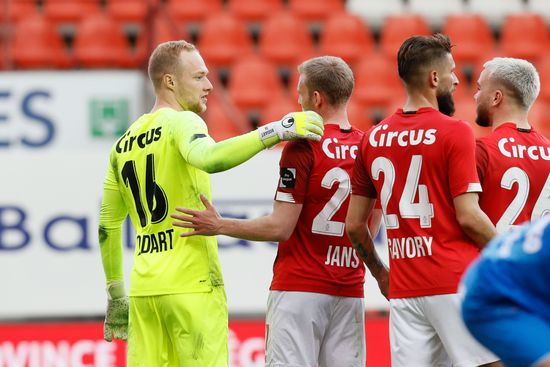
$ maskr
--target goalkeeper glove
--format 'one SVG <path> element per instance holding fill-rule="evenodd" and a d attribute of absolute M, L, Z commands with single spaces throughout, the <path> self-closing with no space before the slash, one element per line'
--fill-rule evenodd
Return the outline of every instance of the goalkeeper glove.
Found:
<path fill-rule="evenodd" d="M 269 123 L 263 126 L 258 129 L 262 142 L 267 149 L 282 141 L 304 139 L 320 141 L 324 131 L 323 120 L 320 115 L 313 111 L 304 111 L 302 112 L 293 112 L 286 115 L 280 120 Z"/>
<path fill-rule="evenodd" d="M 128 324 L 129 302 L 128 298 L 125 293 L 123 281 L 115 281 L 107 283 L 108 302 L 104 325 L 104 340 L 111 342 L 113 338 L 123 340 L 127 340 L 128 332 Z"/>

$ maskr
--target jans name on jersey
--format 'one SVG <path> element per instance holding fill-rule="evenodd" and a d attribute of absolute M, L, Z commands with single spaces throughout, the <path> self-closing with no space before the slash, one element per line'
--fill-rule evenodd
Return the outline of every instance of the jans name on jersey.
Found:
<path fill-rule="evenodd" d="M 116 143 L 116 149 L 117 153 L 127 152 L 132 150 L 136 146 L 133 144 L 137 143 L 137 146 L 142 149 L 148 145 L 161 139 L 161 127 L 157 127 L 146 132 L 140 134 L 136 136 L 135 135 L 131 135 L 131 131 L 127 131 Z"/>
<path fill-rule="evenodd" d="M 432 256 L 432 247 L 433 237 L 419 236 L 413 236 L 415 237 L 388 238 L 388 242 L 389 254 L 392 259 L 407 259 L 419 257 Z"/>
<path fill-rule="evenodd" d="M 358 268 L 360 262 L 358 257 L 355 251 L 352 247 L 348 246 L 329 245 L 326 260 L 324 264 L 332 266 Z"/>
<path fill-rule="evenodd" d="M 139 251 L 138 255 L 149 253 L 157 253 L 167 251 L 173 249 L 173 235 L 174 229 L 170 229 L 168 230 L 156 233 L 140 235 L 136 235 L 136 245 Z"/>

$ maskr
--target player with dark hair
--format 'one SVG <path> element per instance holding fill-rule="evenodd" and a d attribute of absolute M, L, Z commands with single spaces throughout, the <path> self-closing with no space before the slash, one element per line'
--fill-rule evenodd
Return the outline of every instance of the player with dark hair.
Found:
<path fill-rule="evenodd" d="M 475 96 L 477 107 L 477 123 L 482 126 L 492 126 L 493 132 L 489 135 L 478 140 L 476 153 L 478 173 L 484 191 L 480 196 L 480 205 L 495 225 L 498 232 L 501 233 L 516 225 L 539 218 L 550 211 L 550 141 L 532 128 L 528 121 L 528 113 L 540 90 L 540 79 L 535 67 L 526 60 L 510 58 L 495 58 L 486 62 L 477 83 L 478 90 Z"/>
<path fill-rule="evenodd" d="M 548 215 L 530 224 L 514 228 L 493 240 L 482 253 L 480 258 L 469 268 L 462 282 L 462 286 L 465 296 L 462 305 L 462 313 L 466 324 L 471 333 L 483 344 L 499 356 L 507 367 L 550 367 L 550 294 L 549 290 L 550 278 L 550 217 Z"/>
<path fill-rule="evenodd" d="M 184 41 L 170 41 L 159 45 L 153 52 L 149 60 L 149 76 L 155 88 L 156 100 L 151 112 L 140 116 L 113 146 L 109 158 L 100 213 L 99 240 L 103 266 L 107 283 L 108 301 L 103 338 L 109 341 L 113 338 L 128 339 L 128 366 L 217 366 L 228 366 L 228 320 L 226 298 L 218 255 L 216 239 L 203 237 L 181 238 L 179 229 L 174 229 L 168 213 L 175 210 L 176 203 L 195 208 L 202 206 L 197 194 L 211 195 L 210 179 L 208 174 L 229 169 L 247 160 L 259 152 L 284 140 L 303 138 L 320 140 L 323 129 L 321 117 L 311 111 L 290 114 L 255 131 L 217 143 L 209 136 L 206 124 L 198 115 L 206 110 L 207 96 L 212 89 L 205 63 L 195 47 Z M 129 301 L 125 291 L 123 272 L 123 250 L 121 238 L 122 223 L 128 214 L 136 231 L 136 243 Z"/>
<path fill-rule="evenodd" d="M 365 226 L 375 199 L 380 200 L 386 229 L 390 260 L 389 281 L 391 358 L 393 367 L 470 366 L 496 366 L 498 359 L 476 341 L 467 331 L 460 316 L 460 300 L 457 291 L 460 278 L 468 265 L 479 255 L 479 251 L 495 234 L 495 228 L 478 204 L 478 194 L 481 190 L 476 172 L 474 134 L 468 123 L 451 118 L 454 108 L 452 95 L 458 84 L 449 37 L 439 34 L 432 36 L 413 36 L 402 44 L 397 55 L 399 76 L 404 81 L 407 97 L 405 105 L 366 133 L 358 153 L 352 180 L 353 191 L 346 221 L 347 230 L 354 247 L 367 258 L 378 259 L 371 237 Z M 371 260 L 379 265 L 368 267 L 384 289 L 388 286 L 386 280 L 388 271 L 380 261 Z"/>
<path fill-rule="evenodd" d="M 280 162 L 280 178 L 276 192 L 272 213 L 268 216 L 246 220 L 220 218 L 216 211 L 207 200 L 203 200 L 207 210 L 201 211 L 178 208 L 184 215 L 175 213 L 172 217 L 179 220 L 175 225 L 195 230 L 182 235 L 211 235 L 220 234 L 257 241 L 280 241 L 273 270 L 274 274 L 269 293 L 266 321 L 266 367 L 284 366 L 331 367 L 338 366 L 365 367 L 365 345 L 363 288 L 365 269 L 345 233 L 344 221 L 351 191 L 350 176 L 363 132 L 353 128 L 348 119 L 346 109 L 354 84 L 353 72 L 341 58 L 325 56 L 308 60 L 299 66 L 300 77 L 298 85 L 299 102 L 304 110 L 312 109 L 324 117 L 325 133 L 321 142 L 293 142 L 285 145 Z"/>

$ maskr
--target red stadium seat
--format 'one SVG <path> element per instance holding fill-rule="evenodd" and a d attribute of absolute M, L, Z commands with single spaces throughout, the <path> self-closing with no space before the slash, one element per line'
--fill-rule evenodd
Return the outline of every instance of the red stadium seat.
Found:
<path fill-rule="evenodd" d="M 303 60 L 310 57 L 314 54 L 313 41 L 304 21 L 289 12 L 282 12 L 272 16 L 263 23 L 259 44 L 259 52 L 265 58 L 278 65 L 294 65 Z"/>
<path fill-rule="evenodd" d="M 297 111 L 301 111 L 302 109 L 295 98 L 287 94 L 282 94 L 276 99 L 271 101 L 261 112 L 261 116 L 260 125 L 266 124 L 270 122 L 280 120 L 286 113 Z"/>
<path fill-rule="evenodd" d="M 167 15 L 164 11 L 157 11 L 151 25 L 151 28 L 144 31 L 143 30 L 138 34 L 137 45 L 137 55 L 140 63 L 145 62 L 152 51 L 158 44 L 168 41 L 183 39 L 188 40 L 191 38 L 185 33 L 182 34 L 175 23 Z"/>
<path fill-rule="evenodd" d="M 334 15 L 329 18 L 324 25 L 320 41 L 320 53 L 323 54 L 333 55 L 342 57 L 347 62 L 352 64 L 356 62 L 362 57 L 371 53 L 373 49 L 373 36 L 369 29 L 358 16 L 342 12 Z"/>
<path fill-rule="evenodd" d="M 368 109 L 358 102 L 352 97 L 348 105 L 347 111 L 348 113 L 348 118 L 351 124 L 356 128 L 366 132 L 375 124 L 370 114 Z"/>
<path fill-rule="evenodd" d="M 208 106 L 204 118 L 208 128 L 210 136 L 216 141 L 220 141 L 242 134 L 247 131 L 239 127 L 247 123 L 244 115 L 243 115 L 236 109 L 233 106 L 221 103 L 220 98 L 215 96 L 215 94 L 210 94 L 209 97 Z M 240 123 L 236 124 L 238 120 Z"/>
<path fill-rule="evenodd" d="M 345 11 L 343 0 L 325 0 L 321 1 L 317 0 L 289 0 L 289 7 L 292 12 L 307 21 L 318 21 L 323 20 L 335 13 Z"/>
<path fill-rule="evenodd" d="M 61 35 L 57 32 L 53 23 L 47 21 L 43 15 L 34 14 L 21 20 L 15 24 L 14 37 L 11 46 L 12 51 L 11 54 L 14 65 L 19 68 L 50 68 L 54 67 L 65 68 L 71 66 L 71 60 L 66 51 Z"/>
<path fill-rule="evenodd" d="M 548 29 L 542 16 L 535 14 L 516 14 L 507 16 L 501 29 L 501 48 L 503 53 L 510 57 L 525 58 L 523 59 L 535 60 L 545 51 L 550 47 L 550 37 Z"/>
<path fill-rule="evenodd" d="M 263 21 L 266 19 L 272 14 L 279 12 L 283 7 L 282 0 L 264 0 L 260 1 L 256 0 L 230 0 L 228 5 L 229 11 L 240 19 L 244 21 L 254 22 Z"/>
<path fill-rule="evenodd" d="M 232 64 L 235 60 L 248 54 L 252 53 L 252 40 L 246 29 L 245 24 L 227 12 L 222 12 L 211 16 L 202 24 L 198 44 L 201 53 L 209 65 L 219 66 Z"/>
<path fill-rule="evenodd" d="M 475 63 L 481 57 L 489 53 L 493 53 L 495 48 L 495 42 L 490 27 L 482 16 L 474 14 L 456 14 L 448 17 L 445 22 L 443 29 L 443 33 L 449 35 L 451 41 L 454 46 L 452 50 L 453 57 L 457 63 Z"/>
<path fill-rule="evenodd" d="M 529 115 L 529 122 L 534 129 L 546 137 L 550 139 L 550 119 L 547 117 L 550 116 L 550 104 L 547 102 L 541 100 L 537 100 L 530 110 Z"/>
<path fill-rule="evenodd" d="M 139 62 L 138 58 L 131 54 L 129 44 L 124 33 L 119 23 L 110 18 L 106 14 L 98 13 L 85 17 L 79 25 L 76 34 L 74 42 L 74 54 L 78 64 L 84 67 L 94 68 L 113 67 L 135 67 Z"/>
<path fill-rule="evenodd" d="M 99 11 L 99 0 L 44 0 L 43 11 L 47 18 L 55 22 L 76 22 Z"/>
<path fill-rule="evenodd" d="M 35 0 L 8 0 L 6 6 L 7 4 L 7 19 L 11 21 L 17 21 L 22 18 L 30 16 L 38 12 L 37 4 Z"/>
<path fill-rule="evenodd" d="M 366 107 L 386 107 L 392 100 L 400 98 L 404 93 L 402 85 L 399 78 L 395 63 L 389 62 L 385 56 L 378 53 L 374 53 L 370 56 L 368 56 L 359 62 L 355 68 L 355 75 L 356 81 L 354 95 L 357 101 Z"/>
<path fill-rule="evenodd" d="M 384 22 L 381 32 L 380 46 L 384 54 L 394 60 L 396 60 L 398 50 L 405 39 L 406 39 L 414 35 L 430 35 L 431 31 L 426 22 L 420 15 L 408 15 L 404 14 L 402 15 L 392 15 L 387 17 Z"/>
<path fill-rule="evenodd" d="M 120 21 L 129 22 L 142 22 L 146 17 L 149 10 L 149 2 L 141 0 L 109 0 L 107 4 L 107 11 L 112 18 Z"/>
<path fill-rule="evenodd" d="M 169 14 L 178 22 L 182 21 L 186 22 L 187 21 L 198 22 L 202 21 L 211 15 L 222 10 L 222 0 L 170 0 L 168 4 Z"/>
<path fill-rule="evenodd" d="M 541 90 L 538 99 L 543 101 L 546 103 L 550 103 L 550 53 L 546 53 L 541 56 L 535 65 L 539 74 L 541 83 Z"/>
<path fill-rule="evenodd" d="M 238 60 L 231 69 L 228 88 L 231 97 L 236 106 L 242 110 L 261 110 L 266 107 L 268 103 L 279 95 L 283 93 L 282 83 L 279 78 L 276 67 L 272 64 L 265 60 L 255 56 L 243 58 Z"/>

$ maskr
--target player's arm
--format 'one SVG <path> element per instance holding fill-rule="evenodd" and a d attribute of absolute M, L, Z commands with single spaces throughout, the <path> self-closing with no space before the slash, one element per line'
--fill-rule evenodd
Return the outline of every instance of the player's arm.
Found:
<path fill-rule="evenodd" d="M 474 192 L 457 195 L 453 200 L 456 213 L 456 218 L 463 231 L 482 248 L 496 235 L 496 229 L 486 214 L 480 209 L 478 201 L 478 194 Z"/>
<path fill-rule="evenodd" d="M 127 214 L 127 209 L 118 188 L 116 174 L 110 163 L 104 182 L 103 196 L 100 211 L 100 217 L 98 233 L 102 263 L 106 280 L 106 285 L 108 296 L 108 303 L 104 328 L 104 339 L 111 342 L 113 336 L 118 339 L 127 340 L 128 310 L 128 302 L 124 286 L 123 263 L 122 224 Z"/>
<path fill-rule="evenodd" d="M 371 234 L 368 227 L 368 219 L 372 212 L 375 203 L 375 199 L 352 194 L 346 218 L 346 227 L 347 233 L 354 248 L 373 276 L 377 281 L 382 294 L 387 298 L 389 285 L 389 271 L 376 252 Z"/>
<path fill-rule="evenodd" d="M 217 143 L 205 133 L 194 134 L 188 147 L 188 142 L 183 141 L 184 146 L 180 145 L 180 149 L 190 164 L 209 173 L 220 172 L 234 167 L 246 161 L 262 150 L 273 146 L 282 141 L 301 139 L 302 138 L 319 141 L 324 131 L 322 118 L 316 113 L 312 111 L 290 113 L 280 120 L 267 124 L 252 132 L 228 139 Z"/>
<path fill-rule="evenodd" d="M 254 219 L 240 219 L 224 218 L 219 215 L 216 209 L 203 194 L 200 198 L 206 208 L 203 210 L 196 210 L 179 207 L 175 208 L 179 213 L 172 214 L 171 217 L 176 220 L 173 224 L 178 227 L 192 229 L 192 231 L 182 233 L 180 236 L 185 237 L 196 235 L 203 235 L 207 236 L 216 235 L 224 235 L 254 241 L 272 241 L 276 242 L 286 240 L 291 236 L 301 212 L 303 204 L 296 204 L 278 201 L 274 201 L 272 214 Z"/>

